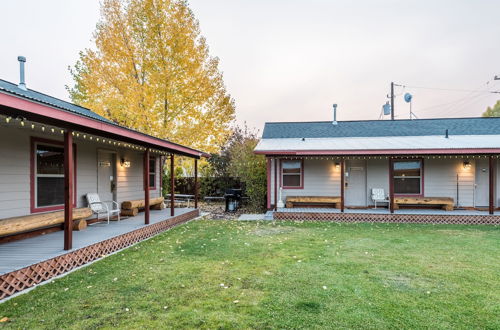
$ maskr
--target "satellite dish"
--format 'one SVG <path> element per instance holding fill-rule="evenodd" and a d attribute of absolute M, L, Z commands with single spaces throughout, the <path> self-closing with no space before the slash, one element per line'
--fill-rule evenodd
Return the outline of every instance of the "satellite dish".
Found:
<path fill-rule="evenodd" d="M 405 102 L 410 103 L 412 100 L 412 95 L 409 93 L 405 93 L 404 98 Z"/>
<path fill-rule="evenodd" d="M 385 115 L 389 115 L 391 112 L 391 106 L 387 101 L 387 103 L 383 105 L 383 114 Z"/>

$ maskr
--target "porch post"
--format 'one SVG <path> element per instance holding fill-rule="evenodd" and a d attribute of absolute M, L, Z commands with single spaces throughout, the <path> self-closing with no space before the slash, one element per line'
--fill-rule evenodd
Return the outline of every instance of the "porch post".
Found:
<path fill-rule="evenodd" d="M 198 207 L 198 161 L 195 157 L 194 162 L 194 206 L 196 210 Z"/>
<path fill-rule="evenodd" d="M 143 168 L 144 186 L 145 209 L 144 220 L 146 225 L 150 223 L 150 176 L 149 165 L 150 151 L 148 147 L 144 153 L 144 164 Z"/>
<path fill-rule="evenodd" d="M 394 184 L 393 165 L 393 158 L 391 157 L 389 157 L 389 205 L 390 213 L 394 213 Z"/>
<path fill-rule="evenodd" d="M 74 166 L 73 141 L 72 131 L 67 129 L 64 135 L 64 250 L 71 250 L 72 248 L 73 209 L 73 204 L 74 198 L 73 194 Z"/>
<path fill-rule="evenodd" d="M 174 185 L 175 185 L 174 166 L 174 154 L 171 154 L 170 161 L 170 177 L 171 189 L 170 193 L 171 203 L 171 216 L 173 217 L 175 214 L 175 198 L 174 193 L 175 189 Z"/>
<path fill-rule="evenodd" d="M 267 210 L 270 210 L 271 202 L 271 158 L 267 157 L 266 158 L 266 177 L 267 183 L 266 181 L 267 186 L 266 198 L 266 202 Z"/>
<path fill-rule="evenodd" d="M 492 155 L 490 155 L 489 158 L 489 214 L 493 215 L 494 213 L 494 200 L 495 176 L 494 163 L 494 159 Z"/>
<path fill-rule="evenodd" d="M 277 158 L 274 158 L 274 187 L 275 185 L 274 194 L 274 208 L 276 212 L 277 210 L 277 194 L 278 186 L 277 182 L 278 168 L 278 162 Z"/>
<path fill-rule="evenodd" d="M 343 159 L 341 159 L 340 164 L 340 177 L 341 175 L 340 182 L 340 186 L 341 184 L 340 191 L 341 196 L 340 206 L 341 212 L 344 212 L 345 204 L 344 199 L 345 191 L 344 193 L 345 187 L 345 160 Z"/>

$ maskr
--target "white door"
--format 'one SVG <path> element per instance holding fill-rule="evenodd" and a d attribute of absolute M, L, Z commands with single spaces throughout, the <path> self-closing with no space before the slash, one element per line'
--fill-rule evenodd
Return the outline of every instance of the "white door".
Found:
<path fill-rule="evenodd" d="M 476 159 L 476 163 L 475 194 L 475 206 L 484 207 L 489 206 L 489 163 L 488 159 Z"/>
<path fill-rule="evenodd" d="M 102 201 L 110 201 L 115 200 L 114 196 L 115 190 L 115 169 L 114 154 L 110 152 L 100 151 L 98 153 L 98 193 Z"/>
<path fill-rule="evenodd" d="M 348 160 L 346 162 L 346 166 L 345 173 L 346 171 L 345 184 L 345 206 L 366 206 L 366 162 L 363 160 Z"/>

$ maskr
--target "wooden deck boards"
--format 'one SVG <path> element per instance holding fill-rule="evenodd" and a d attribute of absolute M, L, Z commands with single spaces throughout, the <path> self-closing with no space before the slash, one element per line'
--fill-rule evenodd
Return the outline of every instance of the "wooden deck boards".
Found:
<path fill-rule="evenodd" d="M 0 275 L 6 273 L 52 258 L 62 255 L 68 252 L 63 250 L 63 231 L 59 231 L 40 236 L 29 238 L 23 240 L 0 244 Z M 114 221 L 109 224 L 101 222 L 89 225 L 85 231 L 73 231 L 73 250 L 88 246 L 104 240 L 124 234 L 140 228 L 144 227 L 144 214 L 139 214 L 138 216 L 127 218 L 120 221 Z M 170 210 L 151 210 L 151 214 L 150 223 L 153 224 L 171 218 L 170 214 Z M 179 208 L 175 210 L 175 216 L 183 214 L 193 210 L 192 208 Z"/>

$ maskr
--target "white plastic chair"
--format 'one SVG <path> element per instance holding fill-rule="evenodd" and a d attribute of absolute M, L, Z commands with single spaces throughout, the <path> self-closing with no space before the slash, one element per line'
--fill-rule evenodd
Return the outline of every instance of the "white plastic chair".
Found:
<path fill-rule="evenodd" d="M 100 201 L 99 195 L 96 193 L 89 193 L 85 195 L 89 206 L 93 212 L 93 213 L 97 214 L 97 220 L 99 220 L 99 214 L 107 214 L 107 222 L 109 225 L 110 216 L 116 214 L 118 218 L 118 221 L 120 221 L 120 213 L 121 211 L 117 202 L 113 201 L 108 201 L 104 202 Z M 117 207 L 110 209 L 106 203 L 110 203 L 110 205 L 114 205 Z"/>
<path fill-rule="evenodd" d="M 372 192 L 371 197 L 374 202 L 375 206 L 375 210 L 377 207 L 377 203 L 389 203 L 389 199 L 387 195 L 385 195 L 384 189 L 380 188 L 372 188 L 371 191 Z"/>

